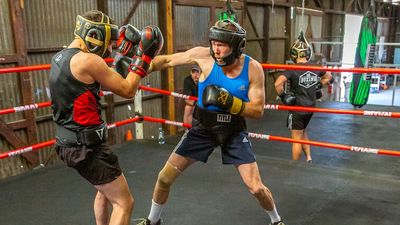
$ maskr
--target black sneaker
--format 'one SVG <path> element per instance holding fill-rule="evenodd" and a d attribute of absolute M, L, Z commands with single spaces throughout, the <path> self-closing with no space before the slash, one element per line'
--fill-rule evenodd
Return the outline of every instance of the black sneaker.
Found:
<path fill-rule="evenodd" d="M 135 225 L 151 225 L 150 220 L 146 218 L 142 218 L 140 219 L 134 220 L 139 222 Z M 159 225 L 163 224 L 161 222 L 162 220 L 161 219 L 156 223 L 155 224 L 155 225 Z"/>
<path fill-rule="evenodd" d="M 270 225 L 285 225 L 282 220 L 274 223 L 271 222 Z"/>

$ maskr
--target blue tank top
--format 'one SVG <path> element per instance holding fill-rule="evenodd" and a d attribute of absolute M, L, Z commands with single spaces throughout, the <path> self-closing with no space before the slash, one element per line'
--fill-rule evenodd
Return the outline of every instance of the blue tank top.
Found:
<path fill-rule="evenodd" d="M 218 107 L 212 106 L 204 107 L 202 101 L 203 91 L 207 86 L 212 85 L 217 85 L 222 87 L 226 89 L 229 93 L 245 102 L 249 102 L 248 94 L 249 86 L 249 78 L 248 73 L 250 57 L 246 55 L 245 56 L 244 64 L 241 72 L 238 76 L 234 78 L 230 78 L 225 75 L 222 70 L 222 67 L 218 66 L 214 61 L 214 64 L 212 70 L 208 76 L 204 81 L 198 83 L 198 105 L 203 108 L 213 111 L 224 111 Z"/>

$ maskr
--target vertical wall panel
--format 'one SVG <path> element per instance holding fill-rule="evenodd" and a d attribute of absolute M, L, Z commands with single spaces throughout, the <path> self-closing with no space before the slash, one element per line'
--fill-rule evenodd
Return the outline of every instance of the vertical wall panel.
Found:
<path fill-rule="evenodd" d="M 143 102 L 143 115 L 145 115 L 158 118 L 162 118 L 162 99 L 160 98 L 155 98 L 157 99 L 153 99 Z M 148 122 L 144 122 L 144 138 L 147 139 L 152 138 L 152 136 L 156 138 L 158 134 L 158 129 L 161 125 L 158 123 Z"/>
<path fill-rule="evenodd" d="M 3 54 L 11 54 L 15 52 L 14 47 L 13 34 L 11 26 L 11 20 L 8 3 L 8 0 L 0 0 L 0 55 Z"/>
<path fill-rule="evenodd" d="M 15 157 L 10 157 L 5 159 L 1 159 L 0 162 L 0 179 L 11 176 L 17 175 L 21 173 L 25 172 L 29 170 L 25 165 L 25 163 L 22 159 L 21 156 L 13 156 Z M 9 145 L 5 140 L 0 138 L 0 153 L 8 151 L 14 149 L 13 146 Z M 22 130 L 16 132 L 17 135 L 23 140 L 27 140 L 26 134 L 27 133 Z"/>
<path fill-rule="evenodd" d="M 16 73 L 6 73 L 8 74 L 4 74 L 0 75 L 0 109 L 4 109 L 11 108 L 16 106 L 20 106 L 22 104 L 20 90 L 19 79 Z M 11 113 L 13 114 L 1 115 L 0 118 L 6 122 L 8 122 L 22 119 L 23 117 L 22 113 Z M 14 67 L 17 65 L 13 64 L 6 64 L 4 65 L 0 65 L 0 68 L 5 68 Z"/>
<path fill-rule="evenodd" d="M 137 8 L 129 22 L 131 24 L 137 28 L 141 30 L 148 25 L 158 25 L 158 5 L 156 0 L 142 0 L 139 4 Z M 128 15 L 131 9 L 135 4 L 137 0 L 108 0 L 108 13 L 113 20 L 115 24 L 121 25 L 122 23 Z M 154 72 L 142 80 L 141 83 L 143 85 L 149 86 L 157 88 L 161 87 L 160 78 L 160 72 Z M 114 98 L 116 102 L 124 98 L 115 95 Z"/>
<path fill-rule="evenodd" d="M 281 8 L 275 7 L 274 12 L 270 14 L 269 33 L 270 38 L 279 37 L 285 37 L 286 33 L 285 34 L 286 16 L 286 8 Z M 285 62 L 285 58 L 287 53 L 284 51 L 285 47 L 285 39 L 272 39 L 274 40 L 269 40 L 269 49 L 268 56 L 269 62 L 274 63 L 283 63 Z"/>
<path fill-rule="evenodd" d="M 76 14 L 80 14 L 92 9 L 96 9 L 96 0 L 90 0 L 83 1 L 79 0 L 71 0 L 67 1 L 63 0 L 31 0 L 27 1 L 24 1 L 25 5 L 23 12 L 24 12 L 25 22 L 25 37 L 27 41 L 27 49 L 36 48 L 61 47 L 70 43 L 74 39 L 73 32 L 75 25 Z"/>
<path fill-rule="evenodd" d="M 49 70 L 42 70 L 38 71 L 33 71 L 29 72 L 32 77 L 32 85 L 34 96 L 34 101 L 35 103 L 51 101 L 50 100 L 49 79 L 48 81 L 49 75 Z M 28 56 L 28 64 L 31 65 L 45 64 L 49 64 L 54 53 L 47 53 L 43 54 L 33 54 Z M 51 109 L 49 106 L 45 108 L 35 109 L 36 116 L 42 116 L 47 115 L 51 113 Z"/>
<path fill-rule="evenodd" d="M 157 0 L 141 0 L 133 16 L 129 22 L 131 24 L 139 29 L 141 29 L 148 25 L 158 25 L 158 7 Z M 108 12 L 110 16 L 116 24 L 121 25 L 129 13 L 131 9 L 135 4 L 137 0 L 108 0 Z"/>
<path fill-rule="evenodd" d="M 205 7 L 200 7 L 188 6 L 176 5 L 175 10 L 174 25 L 175 49 L 188 49 L 197 46 L 208 46 L 208 31 L 210 26 L 209 22 L 210 14 L 210 9 Z"/>
<path fill-rule="evenodd" d="M 261 46 L 263 45 L 263 41 L 249 41 L 249 39 L 256 38 L 257 38 L 257 33 L 259 38 L 263 37 L 264 33 L 264 9 L 265 5 L 248 5 L 248 9 L 251 14 L 252 15 L 250 15 L 253 21 L 256 28 L 257 29 L 253 29 L 253 28 L 248 17 L 245 21 L 245 25 L 244 23 L 243 26 L 246 30 L 247 34 L 246 36 L 247 40 L 245 49 L 245 53 L 249 55 L 255 59 L 260 61 L 261 62 L 263 54 Z"/>
<path fill-rule="evenodd" d="M 38 135 L 37 133 L 38 141 L 39 142 L 43 142 L 51 140 L 55 138 L 54 133 L 55 135 L 55 128 L 54 124 L 52 120 L 48 120 L 43 122 L 37 123 L 37 127 Z M 39 162 L 45 164 L 43 163 L 47 163 L 47 165 L 52 164 L 58 160 L 57 156 L 53 149 L 54 147 L 52 146 L 48 146 L 50 147 L 43 148 L 39 150 L 38 149 L 39 157 Z"/>

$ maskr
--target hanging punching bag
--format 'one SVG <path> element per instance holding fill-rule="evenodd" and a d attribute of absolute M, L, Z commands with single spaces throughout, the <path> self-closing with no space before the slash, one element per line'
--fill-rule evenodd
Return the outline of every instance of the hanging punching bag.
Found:
<path fill-rule="evenodd" d="M 355 57 L 355 62 L 354 67 L 372 67 L 374 60 L 376 37 L 377 19 L 375 13 L 373 5 L 372 5 L 364 16 L 362 20 L 358 41 Z M 358 74 L 354 73 L 353 76 L 351 86 L 349 99 L 351 104 L 355 107 L 359 107 L 360 108 L 366 104 L 368 100 L 370 90 L 371 80 L 371 74 Z"/>

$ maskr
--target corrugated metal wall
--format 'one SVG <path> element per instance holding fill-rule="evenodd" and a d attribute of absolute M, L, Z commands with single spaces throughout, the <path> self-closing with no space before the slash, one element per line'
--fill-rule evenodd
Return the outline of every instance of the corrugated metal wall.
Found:
<path fill-rule="evenodd" d="M 197 46 L 208 46 L 208 32 L 210 25 L 210 8 L 204 7 L 185 6 L 181 5 L 177 5 L 175 8 L 174 29 L 175 45 L 175 49 L 179 50 L 183 50 L 191 48 Z"/>
<path fill-rule="evenodd" d="M 159 16 L 157 0 L 148 0 L 144 1 L 142 0 L 137 7 L 132 17 L 128 22 L 140 30 L 149 25 L 154 25 L 159 26 Z M 117 25 L 121 25 L 134 5 L 136 4 L 137 0 L 108 0 L 108 13 Z M 157 99 L 145 100 L 143 102 L 143 115 L 158 117 L 162 117 L 162 113 L 161 96 Z M 116 107 L 116 121 L 122 120 L 134 116 L 135 109 L 133 104 Z M 156 88 L 161 88 L 161 81 L 160 72 L 153 72 L 141 81 L 142 85 L 148 86 Z M 116 129 L 116 139 L 117 143 L 123 143 L 127 130 L 131 130 L 134 134 L 134 125 L 129 125 L 122 127 Z M 155 127 L 149 123 L 144 123 L 144 138 L 150 138 L 156 134 L 158 127 Z M 125 99 L 118 96 L 114 96 L 114 101 L 117 102 Z M 155 93 L 146 93 L 147 96 Z"/>
<path fill-rule="evenodd" d="M 14 73 L 10 73 L 10 74 L 1 75 L 0 78 L 0 108 L 3 109 L 10 108 L 16 106 L 21 105 L 21 96 L 20 91 L 19 80 L 18 76 Z M 6 122 L 10 122 L 18 120 L 23 119 L 23 117 L 21 113 L 15 113 L 13 114 L 3 115 L 1 118 Z M 13 64 L 6 64 L 4 65 L 0 65 L 0 68 L 5 68 L 14 67 L 17 65 Z"/>
<path fill-rule="evenodd" d="M 208 37 L 208 31 L 211 24 L 210 20 L 211 16 L 211 11 L 209 7 L 204 7 L 180 5 L 176 5 L 174 9 L 174 47 L 176 51 L 182 51 L 197 46 L 209 46 Z M 183 93 L 183 81 L 186 76 L 190 75 L 191 66 L 181 66 L 174 68 L 175 76 L 175 88 L 174 92 Z M 184 101 L 183 99 L 175 98 L 176 112 L 176 120 L 181 122 L 183 121 Z M 178 128 L 179 131 L 183 129 Z"/>
<path fill-rule="evenodd" d="M 159 18 L 158 15 L 158 7 L 157 0 L 142 0 L 139 4 L 135 12 L 129 22 L 131 24 L 139 29 L 141 29 L 148 25 L 158 25 Z M 115 24 L 121 25 L 127 16 L 131 9 L 135 4 L 138 0 L 108 0 L 108 12 L 109 16 L 113 19 Z"/>
<path fill-rule="evenodd" d="M 25 165 L 27 165 L 26 164 L 21 157 L 11 157 L 13 158 L 8 158 L 0 160 L 0 179 L 13 175 L 19 174 L 24 172 L 28 170 Z M 12 146 L 8 144 L 8 142 L 1 138 L 0 139 L 0 150 L 5 151 L 13 148 Z M 21 130 L 15 132 L 22 140 L 26 140 L 27 139 L 26 134 L 26 132 L 25 132 Z"/>
<path fill-rule="evenodd" d="M 69 44 L 73 39 L 73 32 L 76 15 L 98 7 L 95 0 L 86 1 L 76 0 L 71 1 L 55 0 L 32 0 L 24 1 L 23 10 L 26 45 L 28 52 L 44 52 L 42 53 L 32 53 L 27 56 L 27 65 L 48 64 L 55 52 L 45 52 L 49 49 L 56 49 Z M 22 105 L 18 78 L 17 74 L 0 75 L 0 108 L 3 109 Z M 158 9 L 157 0 L 147 0 L 140 3 L 129 23 L 140 29 L 147 25 L 158 25 Z M 8 0 L 0 0 L 1 11 L 0 16 L 1 32 L 0 37 L 0 54 L 15 54 L 8 4 Z M 51 119 L 51 107 L 35 109 L 35 114 L 38 120 L 37 127 L 37 137 L 39 142 L 50 140 L 54 138 L 54 125 Z M 29 73 L 32 77 L 32 86 L 35 103 L 50 101 L 48 86 L 48 79 L 49 71 L 34 71 Z M 113 18 L 115 23 L 120 24 L 128 14 L 135 2 L 131 0 L 108 0 L 109 15 Z M 18 174 L 28 169 L 20 166 L 25 164 L 19 156 L 0 161 L 0 178 Z M 143 114 L 156 117 L 162 117 L 161 96 L 156 94 L 154 98 L 143 102 Z M 133 104 L 129 105 L 131 110 L 128 110 L 128 105 L 119 105 L 118 101 L 126 100 L 115 95 L 115 120 L 120 121 L 134 116 L 135 110 Z M 53 163 L 57 161 L 52 148 L 48 147 L 39 151 L 40 163 Z M 158 88 L 161 88 L 160 73 L 156 72 L 142 80 L 142 84 Z M 127 130 L 135 131 L 134 124 L 114 129 L 116 134 L 116 143 L 124 142 Z M 159 124 L 144 123 L 144 138 L 156 137 Z M 23 113 L 14 113 L 0 116 L 6 123 L 23 119 Z M 1 153 L 13 149 L 2 137 L 0 143 Z M 25 130 L 16 131 L 23 141 L 27 140 Z M 0 65 L 0 68 L 14 67 L 14 64 Z"/>
<path fill-rule="evenodd" d="M 10 21 L 10 14 L 9 10 L 8 1 L 6 0 L 0 0 L 0 7 L 1 11 L 0 16 L 0 25 L 1 29 L 0 36 L 0 54 L 9 54 L 14 53 L 14 42 Z"/>
<path fill-rule="evenodd" d="M 73 39 L 73 30 L 75 26 L 74 20 L 75 22 L 76 15 L 92 9 L 96 9 L 96 0 L 89 0 L 85 1 L 77 0 L 30 0 L 25 2 L 24 10 L 25 24 L 24 26 L 28 49 L 56 47 L 61 47 L 64 45 L 68 45 Z"/>
<path fill-rule="evenodd" d="M 248 17 L 246 20 L 243 26 L 246 29 L 247 33 L 247 40 L 245 48 L 245 53 L 249 55 L 255 59 L 261 62 L 263 54 L 262 49 L 263 42 L 257 41 L 258 40 L 253 41 L 249 41 L 249 39 L 255 38 L 264 36 L 264 17 L 265 15 L 264 10 L 264 6 L 262 5 L 248 5 L 248 11 L 251 12 L 251 17 L 254 23 L 256 29 L 253 28 Z"/>

